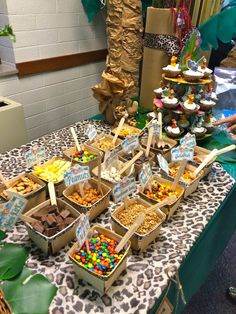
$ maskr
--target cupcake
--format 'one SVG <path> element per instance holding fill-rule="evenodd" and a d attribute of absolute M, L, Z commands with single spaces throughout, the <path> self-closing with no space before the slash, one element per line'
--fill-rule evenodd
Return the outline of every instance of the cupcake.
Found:
<path fill-rule="evenodd" d="M 166 77 L 174 78 L 178 77 L 178 76 L 181 72 L 180 67 L 179 69 L 179 64 L 176 63 L 177 59 L 177 57 L 173 56 L 171 58 L 170 65 L 167 66 L 162 68 L 163 72 L 164 72 Z"/>
<path fill-rule="evenodd" d="M 198 71 L 203 74 L 203 78 L 206 78 L 210 76 L 208 75 L 211 75 L 213 71 L 211 69 L 207 68 L 207 59 L 204 57 L 202 61 L 202 64 L 198 67 Z"/>
<path fill-rule="evenodd" d="M 201 100 L 200 101 L 200 106 L 201 110 L 206 111 L 208 111 L 212 109 L 212 107 L 216 105 L 216 104 L 211 98 L 211 94 L 205 94 Z"/>
<path fill-rule="evenodd" d="M 176 138 L 180 136 L 183 132 L 183 131 L 177 124 L 176 119 L 172 119 L 172 125 L 170 126 L 165 127 L 165 130 L 168 136 L 172 138 Z"/>
<path fill-rule="evenodd" d="M 178 100 L 175 96 L 174 94 L 174 90 L 172 88 L 169 93 L 169 96 L 164 97 L 162 100 L 164 107 L 164 108 L 169 109 L 173 109 L 177 107 L 178 105 Z"/>
<path fill-rule="evenodd" d="M 191 129 L 191 132 L 193 135 L 194 133 L 197 139 L 203 138 L 205 134 L 207 131 L 205 127 L 199 125 L 198 127 L 198 125 L 196 126 Z"/>
<path fill-rule="evenodd" d="M 184 101 L 183 105 L 182 106 L 182 107 L 186 113 L 191 113 L 189 114 L 197 112 L 200 107 L 194 102 L 195 98 L 195 95 L 193 94 L 189 94 L 187 97 L 188 99 Z"/>
<path fill-rule="evenodd" d="M 180 116 L 180 120 L 178 121 L 178 125 L 182 128 L 188 128 L 190 124 L 190 123 L 187 119 L 185 115 L 186 114 L 181 114 Z"/>
<path fill-rule="evenodd" d="M 206 128 L 207 132 L 208 133 L 212 133 L 214 129 L 214 122 L 217 120 L 210 114 L 206 114 L 204 118 L 203 125 Z"/>
<path fill-rule="evenodd" d="M 160 82 L 160 87 L 156 89 L 154 89 L 154 93 L 156 98 L 161 99 L 163 96 L 163 92 L 168 88 L 166 88 L 164 83 L 162 79 Z"/>
<path fill-rule="evenodd" d="M 186 81 L 192 82 L 196 82 L 200 80 L 199 79 L 203 78 L 204 74 L 198 71 L 194 71 L 190 69 L 183 72 L 183 77 L 184 77 Z"/>

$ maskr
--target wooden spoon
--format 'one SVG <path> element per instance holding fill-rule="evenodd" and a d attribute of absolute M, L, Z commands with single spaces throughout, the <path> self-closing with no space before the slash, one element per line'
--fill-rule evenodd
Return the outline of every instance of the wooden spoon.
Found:
<path fill-rule="evenodd" d="M 158 148 L 161 148 L 165 146 L 165 142 L 163 141 L 162 134 L 162 114 L 160 111 L 158 114 L 159 130 L 159 134 L 158 145 L 157 143 Z"/>
<path fill-rule="evenodd" d="M 125 120 L 128 116 L 126 113 L 121 119 L 115 133 L 114 137 L 112 141 L 113 144 L 115 145 L 116 142 L 120 132 L 124 124 Z"/>
<path fill-rule="evenodd" d="M 74 140 L 78 151 L 80 152 L 81 151 L 81 147 L 80 147 L 76 133 L 74 128 L 72 126 L 70 129 Z"/>
<path fill-rule="evenodd" d="M 137 153 L 131 160 L 126 163 L 125 164 L 123 168 L 119 171 L 120 176 L 121 175 L 130 167 L 134 164 L 136 160 L 137 160 L 142 156 L 144 152 L 142 151 L 141 151 Z"/>
<path fill-rule="evenodd" d="M 51 205 L 55 205 L 57 206 L 56 194 L 55 191 L 54 184 L 51 182 L 49 182 L 48 185 L 49 194 L 51 203 Z"/>
<path fill-rule="evenodd" d="M 206 156 L 200 165 L 196 168 L 194 172 L 192 173 L 193 177 L 196 177 L 205 166 L 213 159 L 214 159 L 218 152 L 218 151 L 219 150 L 215 149 L 211 151 L 211 153 Z"/>
<path fill-rule="evenodd" d="M 174 191 L 175 191 L 178 184 L 182 175 L 184 172 L 187 164 L 187 160 L 182 160 L 180 163 L 180 165 L 177 173 L 174 179 L 174 181 L 171 186 L 171 190 Z"/>
<path fill-rule="evenodd" d="M 154 128 L 152 126 L 149 130 L 148 134 L 148 138 L 145 154 L 145 156 L 148 157 L 149 155 L 150 150 L 153 137 L 154 132 Z"/>

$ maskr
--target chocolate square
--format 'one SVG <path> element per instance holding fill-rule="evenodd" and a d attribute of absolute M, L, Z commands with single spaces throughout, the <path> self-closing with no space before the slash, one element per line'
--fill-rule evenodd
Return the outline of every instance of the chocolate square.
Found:
<path fill-rule="evenodd" d="M 47 220 L 46 221 L 49 226 L 54 226 L 58 223 L 57 222 L 55 214 L 50 214 L 48 215 L 47 216 Z"/>
<path fill-rule="evenodd" d="M 65 219 L 65 223 L 68 225 L 69 225 L 74 222 L 75 218 L 73 217 L 68 217 Z"/>
<path fill-rule="evenodd" d="M 42 223 L 40 222 L 36 222 L 32 224 L 33 228 L 40 233 L 42 233 L 42 235 L 44 231 L 44 227 Z"/>
<path fill-rule="evenodd" d="M 49 237 L 53 236 L 58 233 L 58 228 L 57 227 L 53 227 L 51 228 L 47 228 L 45 231 L 45 235 Z"/>
<path fill-rule="evenodd" d="M 66 209 L 64 209 L 60 214 L 63 219 L 64 217 L 64 219 L 70 215 L 70 211 Z"/>

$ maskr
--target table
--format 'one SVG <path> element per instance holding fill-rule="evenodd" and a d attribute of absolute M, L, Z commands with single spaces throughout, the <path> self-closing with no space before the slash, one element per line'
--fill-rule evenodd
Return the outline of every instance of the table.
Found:
<path fill-rule="evenodd" d="M 54 256 L 47 257 L 29 240 L 24 224 L 18 221 L 13 232 L 8 234 L 8 240 L 22 244 L 30 250 L 30 256 L 26 264 L 31 270 L 39 272 L 45 275 L 60 288 L 50 307 L 50 313 L 57 314 L 64 313 L 68 314 L 81 313 L 120 313 L 124 312 L 141 314 L 149 311 L 154 312 L 162 295 L 168 284 L 167 269 L 179 269 L 181 281 L 185 289 L 187 283 L 190 284 L 189 279 L 197 275 L 194 268 L 200 251 L 202 252 L 208 241 L 212 244 L 215 234 L 212 230 L 210 234 L 205 232 L 211 225 L 214 230 L 219 230 L 222 226 L 231 225 L 226 235 L 222 235 L 222 246 L 235 226 L 232 220 L 236 221 L 235 217 L 228 214 L 223 208 L 232 202 L 231 198 L 235 191 L 233 178 L 216 162 L 211 174 L 200 183 L 198 191 L 194 193 L 182 202 L 177 212 L 169 221 L 164 223 L 159 237 L 153 242 L 145 252 L 139 254 L 135 253 L 128 257 L 127 272 L 120 276 L 113 286 L 108 290 L 107 294 L 100 296 L 98 292 L 82 280 L 76 281 L 72 265 L 67 256 L 69 245 Z M 68 127 L 45 136 L 19 148 L 0 155 L 1 169 L 4 175 L 9 178 L 25 170 L 24 153 L 33 145 L 42 143 L 46 146 L 49 157 L 62 155 L 63 150 L 73 145 L 73 140 Z M 84 121 L 74 124 L 80 139 L 84 140 L 84 128 L 90 123 L 95 124 L 97 129 L 103 131 L 109 131 L 110 127 L 103 122 L 89 121 Z M 94 221 L 110 228 L 110 212 L 114 210 L 115 206 L 112 202 L 107 210 Z M 201 269 L 202 274 L 194 285 L 194 289 L 198 288 L 199 282 L 206 274 L 205 269 Z M 202 261 L 209 262 L 208 254 L 204 254 Z M 192 288 L 190 292 L 186 290 L 187 300 L 191 297 Z M 217 254 L 211 254 L 210 259 L 214 259 Z M 155 168 L 153 172 L 158 173 L 159 169 Z M 170 292 L 174 294 L 173 287 Z M 226 218 L 225 223 L 221 220 Z M 218 248 L 214 248 L 218 253 Z"/>

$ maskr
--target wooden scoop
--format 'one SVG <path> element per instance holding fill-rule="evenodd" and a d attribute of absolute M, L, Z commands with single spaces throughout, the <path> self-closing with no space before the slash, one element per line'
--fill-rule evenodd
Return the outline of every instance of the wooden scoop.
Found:
<path fill-rule="evenodd" d="M 100 191 L 103 196 L 103 191 L 101 185 L 101 174 L 102 168 L 101 164 L 102 162 L 102 158 L 100 154 L 99 155 L 97 158 L 98 158 L 98 191 Z"/>
<path fill-rule="evenodd" d="M 216 156 L 217 156 L 230 151 L 235 149 L 236 147 L 236 145 L 235 144 L 231 144 L 233 145 L 230 145 L 224 148 L 217 151 Z"/>
<path fill-rule="evenodd" d="M 127 114 L 123 117 L 122 117 L 116 130 L 114 137 L 112 141 L 112 142 L 115 146 L 116 141 L 123 126 L 126 118 L 128 116 Z"/>
<path fill-rule="evenodd" d="M 152 123 L 155 118 L 152 118 L 151 121 L 148 122 L 145 126 L 140 132 L 140 135 L 143 133 L 146 128 L 148 128 L 148 126 Z"/>
<path fill-rule="evenodd" d="M 124 167 L 119 171 L 120 176 L 121 175 L 130 167 L 134 164 L 136 160 L 137 160 L 142 156 L 144 152 L 142 151 L 141 151 L 137 153 L 129 162 L 125 163 Z"/>
<path fill-rule="evenodd" d="M 171 205 L 177 200 L 177 196 L 176 195 L 172 195 L 170 196 L 164 200 L 158 203 L 153 205 L 146 210 L 145 213 L 146 214 L 155 210 L 158 210 L 163 207 L 167 205 Z"/>
<path fill-rule="evenodd" d="M 217 155 L 218 151 L 219 150 L 216 149 L 212 150 L 210 154 L 208 154 L 202 162 L 195 170 L 192 174 L 193 174 L 193 177 L 196 177 L 205 166 Z"/>
<path fill-rule="evenodd" d="M 70 127 L 71 133 L 75 142 L 77 149 L 80 153 L 81 149 L 81 148 L 79 144 L 75 130 L 72 126 L 71 129 Z"/>
<path fill-rule="evenodd" d="M 152 126 L 149 130 L 148 135 L 147 148 L 146 146 L 145 156 L 148 157 L 149 155 L 151 145 L 153 137 L 154 132 L 154 128 Z"/>
<path fill-rule="evenodd" d="M 158 114 L 159 130 L 159 134 L 158 145 L 157 143 L 158 148 L 161 148 L 165 146 L 165 142 L 163 141 L 162 134 L 162 114 L 160 111 Z"/>
<path fill-rule="evenodd" d="M 182 160 L 180 163 L 180 165 L 177 173 L 174 179 L 174 181 L 171 186 L 171 190 L 174 191 L 175 191 L 178 184 L 182 175 L 184 172 L 187 164 L 187 160 Z"/>
<path fill-rule="evenodd" d="M 51 203 L 51 205 L 57 205 L 56 195 L 54 185 L 52 182 L 49 182 L 48 185 L 49 194 Z"/>
<path fill-rule="evenodd" d="M 131 225 L 126 233 L 123 237 L 118 245 L 115 250 L 116 253 L 119 253 L 123 248 L 135 232 L 140 226 L 144 221 L 145 217 L 145 214 L 143 213 L 141 213 L 135 220 L 133 224 Z"/>

